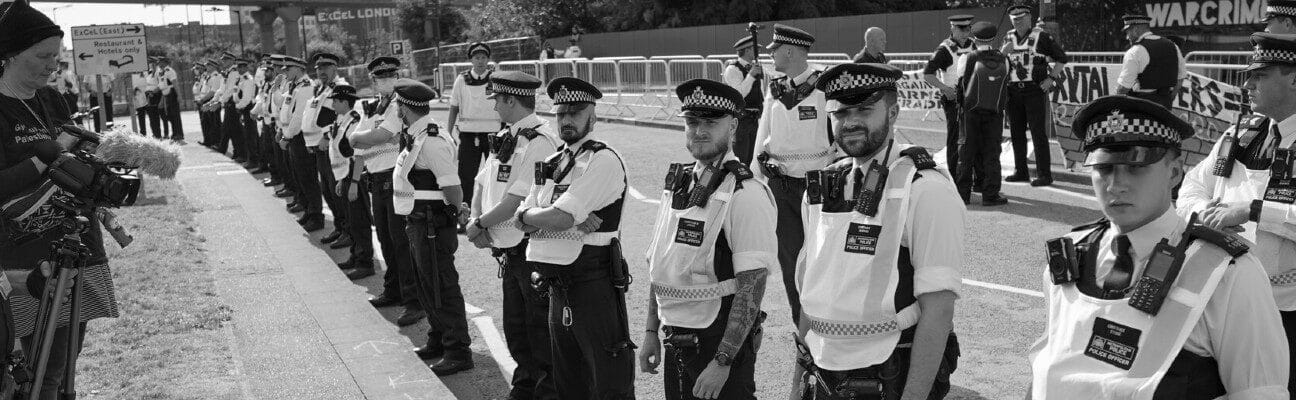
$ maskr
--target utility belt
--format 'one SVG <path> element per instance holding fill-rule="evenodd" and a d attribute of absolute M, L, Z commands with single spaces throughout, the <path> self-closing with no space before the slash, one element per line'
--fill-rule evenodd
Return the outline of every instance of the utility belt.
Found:
<path fill-rule="evenodd" d="M 371 173 L 367 172 L 363 175 L 366 181 L 367 181 L 366 190 L 372 193 L 386 192 L 390 192 L 393 190 L 392 175 L 392 170 L 379 171 L 381 172 Z"/>
<path fill-rule="evenodd" d="M 833 150 L 829 149 L 818 153 L 810 153 L 779 155 L 763 152 L 757 156 L 757 161 L 761 166 L 765 176 L 772 178 L 777 177 L 783 177 L 791 179 L 797 179 L 804 183 L 804 178 L 798 178 L 787 175 L 782 163 L 786 161 L 806 161 L 824 158 L 832 155 Z"/>
<path fill-rule="evenodd" d="M 525 254 L 528 243 L 528 239 L 524 237 L 517 245 L 507 248 L 491 248 L 491 255 L 497 260 L 499 267 L 497 274 L 497 278 L 504 278 L 505 272 L 510 260 L 519 260 L 526 261 Z M 507 221 L 503 223 L 513 223 L 513 221 Z"/>
<path fill-rule="evenodd" d="M 801 399 L 821 399 L 815 396 L 816 390 L 827 394 L 829 399 L 853 400 L 862 399 L 897 400 L 901 397 L 910 366 L 912 342 L 898 344 L 888 359 L 877 365 L 846 371 L 836 371 L 821 369 L 815 365 L 807 347 L 800 338 L 794 336 L 797 349 L 797 362 L 807 373 L 801 378 L 805 389 Z M 956 335 L 951 332 L 948 338 L 942 360 L 932 384 L 928 399 L 943 399 L 950 389 L 949 377 L 957 368 L 957 361 L 960 355 L 960 350 Z"/>
<path fill-rule="evenodd" d="M 584 245 L 579 256 L 571 265 L 560 265 L 544 263 L 533 263 L 536 271 L 531 274 L 532 287 L 544 296 L 549 296 L 554 289 L 564 293 L 574 285 L 606 279 L 622 295 L 633 281 L 628 265 L 623 256 L 619 240 L 614 238 L 608 246 Z M 572 319 L 570 304 L 564 304 L 562 308 L 563 326 L 570 326 Z"/>
<path fill-rule="evenodd" d="M 728 318 L 718 318 L 711 326 L 706 328 L 687 328 L 671 326 L 662 326 L 664 336 L 662 340 L 664 346 L 680 351 L 695 351 L 700 345 L 701 338 L 723 336 L 728 324 Z M 759 341 L 763 331 L 763 322 L 767 317 L 767 312 L 761 311 L 756 321 L 749 332 L 747 339 L 753 341 L 753 354 L 759 350 L 760 345 Z M 723 316 L 727 313 L 722 312 L 719 316 Z"/>
<path fill-rule="evenodd" d="M 1132 93 L 1143 95 L 1164 95 L 1171 94 L 1173 88 L 1169 87 L 1154 89 L 1143 89 L 1131 90 Z"/>
<path fill-rule="evenodd" d="M 414 205 L 412 211 L 405 217 L 409 223 L 416 224 L 420 223 L 429 224 L 432 228 L 428 233 L 428 237 L 435 237 L 436 230 L 451 227 L 457 226 L 458 209 L 445 203 L 444 201 L 431 201 L 417 200 Z M 420 191 L 416 191 L 416 197 Z"/>
<path fill-rule="evenodd" d="M 1034 81 L 1021 81 L 1017 82 L 1009 82 L 1008 87 L 1013 89 L 1022 90 L 1041 89 L 1040 84 Z"/>

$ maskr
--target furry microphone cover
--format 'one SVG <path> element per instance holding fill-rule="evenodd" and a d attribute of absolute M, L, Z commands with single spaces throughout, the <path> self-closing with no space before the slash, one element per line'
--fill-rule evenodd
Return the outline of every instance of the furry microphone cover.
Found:
<path fill-rule="evenodd" d="M 136 134 L 124 129 L 120 129 L 100 135 L 100 144 L 96 148 L 96 156 L 107 162 L 115 162 L 130 166 L 138 167 L 140 171 L 154 175 L 162 179 L 173 179 L 182 163 L 180 147 L 176 144 Z"/>

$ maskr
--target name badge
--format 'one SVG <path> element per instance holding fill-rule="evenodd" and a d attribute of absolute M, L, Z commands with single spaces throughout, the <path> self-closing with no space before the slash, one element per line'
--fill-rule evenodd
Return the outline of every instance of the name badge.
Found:
<path fill-rule="evenodd" d="M 799 120 L 803 120 L 816 119 L 818 115 L 815 106 L 799 106 L 798 109 L 799 116 Z"/>
<path fill-rule="evenodd" d="M 851 223 L 848 228 L 844 249 L 845 252 L 871 255 L 875 254 L 877 244 L 881 229 L 881 225 L 871 225 L 867 224 Z"/>
<path fill-rule="evenodd" d="M 704 234 L 704 222 L 685 218 L 680 218 L 677 231 L 675 237 L 675 242 L 697 247 L 701 246 Z"/>
<path fill-rule="evenodd" d="M 555 185 L 554 187 L 552 196 L 550 202 L 551 204 L 557 201 L 560 196 L 566 192 L 569 186 L 567 183 L 562 185 Z"/>
<path fill-rule="evenodd" d="M 1090 357 L 1128 371 L 1137 355 L 1139 339 L 1142 331 L 1101 318 L 1096 318 L 1089 344 L 1084 354 Z"/>
<path fill-rule="evenodd" d="M 1289 178 L 1283 179 L 1271 179 L 1265 191 L 1263 200 L 1277 202 L 1285 204 L 1293 204 L 1296 200 L 1296 179 Z"/>
<path fill-rule="evenodd" d="M 497 174 L 496 178 L 497 182 L 508 182 L 510 178 L 511 174 L 511 165 L 500 165 Z"/>

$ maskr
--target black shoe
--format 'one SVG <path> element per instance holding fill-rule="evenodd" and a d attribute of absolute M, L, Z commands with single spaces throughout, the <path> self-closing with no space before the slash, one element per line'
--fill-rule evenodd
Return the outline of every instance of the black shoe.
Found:
<path fill-rule="evenodd" d="M 348 248 L 352 246 L 354 242 L 349 235 L 342 235 L 342 237 L 338 239 L 328 246 L 332 249 L 337 249 Z"/>
<path fill-rule="evenodd" d="M 281 198 L 285 198 L 294 196 L 295 194 L 292 190 L 284 189 L 280 189 L 274 193 L 275 196 Z"/>
<path fill-rule="evenodd" d="M 406 308 L 398 318 L 396 322 L 398 326 L 402 327 L 411 325 L 417 323 L 425 318 L 426 316 L 425 312 L 420 309 L 414 309 Z"/>
<path fill-rule="evenodd" d="M 368 300 L 370 304 L 376 308 L 382 308 L 396 305 L 401 303 L 401 300 L 389 297 L 385 295 L 381 295 L 372 297 Z"/>
<path fill-rule="evenodd" d="M 443 349 L 439 347 L 427 346 L 419 347 L 414 349 L 414 353 L 421 359 L 426 360 L 430 360 L 439 358 L 443 357 L 444 353 Z"/>
<path fill-rule="evenodd" d="M 357 280 L 365 278 L 372 276 L 376 274 L 373 268 L 372 267 L 368 268 L 356 268 L 346 273 L 347 278 L 350 280 Z"/>
<path fill-rule="evenodd" d="M 1050 177 L 1042 177 L 1034 179 L 1030 182 L 1030 186 L 1034 187 L 1049 186 L 1053 183 L 1053 179 Z"/>
<path fill-rule="evenodd" d="M 343 233 L 339 230 L 335 230 L 318 241 L 322 244 L 328 244 L 332 243 L 341 237 L 342 237 Z"/>
<path fill-rule="evenodd" d="M 263 167 L 258 166 L 254 168 L 248 173 L 255 174 L 261 174 L 269 172 L 269 170 Z"/>
<path fill-rule="evenodd" d="M 240 157 L 234 157 L 230 160 L 239 165 L 242 166 L 246 163 L 246 160 Z"/>
<path fill-rule="evenodd" d="M 305 209 L 303 205 L 296 203 L 292 203 L 288 208 L 288 212 L 293 213 L 299 213 L 304 211 Z"/>
<path fill-rule="evenodd" d="M 1008 199 L 1002 195 L 996 194 L 994 195 L 987 195 L 983 196 L 981 204 L 984 206 L 999 206 L 1008 204 Z"/>
<path fill-rule="evenodd" d="M 355 267 L 355 265 L 352 260 L 348 260 L 340 263 L 337 263 L 338 268 L 342 270 L 350 269 Z"/>
<path fill-rule="evenodd" d="M 308 232 L 314 232 L 320 230 L 324 228 L 324 221 L 320 218 L 313 218 L 302 225 L 303 229 Z"/>
<path fill-rule="evenodd" d="M 264 187 L 272 187 L 280 184 L 282 183 L 277 180 L 272 178 L 268 178 L 262 181 Z"/>
<path fill-rule="evenodd" d="M 1018 172 L 1004 178 L 1004 181 L 1009 182 L 1025 182 L 1030 180 L 1029 174 L 1025 173 Z"/>
<path fill-rule="evenodd" d="M 472 360 L 452 360 L 443 358 L 442 360 L 431 366 L 431 370 L 438 376 L 446 376 L 451 375 L 474 368 L 474 364 Z"/>

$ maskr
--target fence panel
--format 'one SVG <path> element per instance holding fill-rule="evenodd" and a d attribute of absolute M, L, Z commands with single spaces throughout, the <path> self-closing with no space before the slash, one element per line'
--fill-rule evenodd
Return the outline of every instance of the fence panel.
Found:
<path fill-rule="evenodd" d="M 1121 64 L 1123 60 L 1124 52 L 1066 52 L 1070 63 L 1088 63 L 1111 64 Z"/>
<path fill-rule="evenodd" d="M 1243 87 L 1246 76 L 1244 69 L 1247 64 L 1190 64 L 1185 65 L 1187 70 L 1237 87 Z"/>
<path fill-rule="evenodd" d="M 673 87 L 692 79 L 708 79 L 722 82 L 723 62 L 716 60 L 692 59 L 686 60 L 672 60 L 667 64 L 668 78 L 668 85 Z"/>
<path fill-rule="evenodd" d="M 1245 65 L 1250 63 L 1251 52 L 1243 51 L 1196 51 L 1185 54 L 1186 63 L 1191 64 L 1230 65 Z"/>
<path fill-rule="evenodd" d="M 546 60 L 538 63 L 539 75 L 537 75 L 542 81 L 547 82 L 555 78 L 562 77 L 572 77 L 576 76 L 576 59 L 558 59 L 556 60 Z"/>

